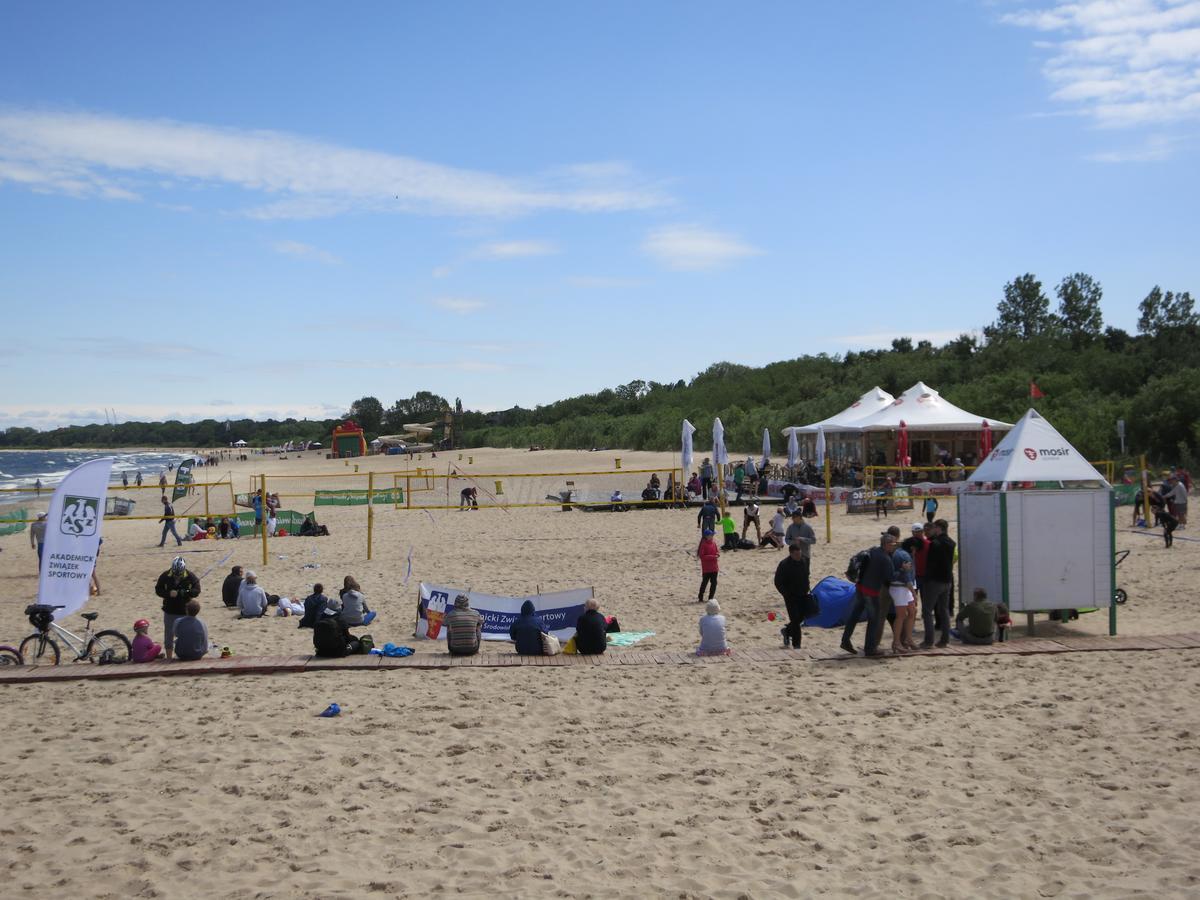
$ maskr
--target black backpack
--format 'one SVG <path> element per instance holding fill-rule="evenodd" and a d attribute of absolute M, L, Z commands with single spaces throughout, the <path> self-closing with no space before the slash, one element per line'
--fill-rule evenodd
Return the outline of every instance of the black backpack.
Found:
<path fill-rule="evenodd" d="M 315 624 L 313 631 L 313 641 L 315 654 L 320 657 L 338 658 L 347 656 L 349 652 L 347 641 L 348 636 L 340 622 L 335 617 L 324 617 Z"/>
<path fill-rule="evenodd" d="M 850 560 L 845 575 L 847 580 L 855 584 L 859 582 L 865 570 L 870 557 L 870 550 L 862 550 L 855 554 Z"/>

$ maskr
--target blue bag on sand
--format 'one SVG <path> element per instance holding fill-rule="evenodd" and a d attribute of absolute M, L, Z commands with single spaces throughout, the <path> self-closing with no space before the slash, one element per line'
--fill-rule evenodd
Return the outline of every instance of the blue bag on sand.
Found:
<path fill-rule="evenodd" d="M 831 576 L 821 580 L 812 590 L 812 594 L 819 602 L 820 610 L 817 614 L 806 619 L 804 625 L 812 627 L 839 628 L 845 625 L 854 601 L 855 585 L 840 578 Z M 859 621 L 867 621 L 865 612 L 860 616 Z"/>
<path fill-rule="evenodd" d="M 382 655 L 389 657 L 406 657 L 411 655 L 415 652 L 412 648 L 404 646 L 398 646 L 390 642 L 385 644 L 382 650 Z"/>
<path fill-rule="evenodd" d="M 340 706 L 335 702 L 329 705 L 325 710 L 318 714 L 321 717 L 331 718 L 340 714 L 341 710 Z"/>

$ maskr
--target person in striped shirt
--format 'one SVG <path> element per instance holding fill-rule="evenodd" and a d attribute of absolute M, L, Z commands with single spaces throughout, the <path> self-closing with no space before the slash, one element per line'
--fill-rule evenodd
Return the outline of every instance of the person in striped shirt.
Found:
<path fill-rule="evenodd" d="M 458 594 L 454 601 L 454 607 L 445 617 L 448 649 L 451 655 L 474 655 L 479 651 L 483 624 L 483 620 L 478 612 L 469 608 L 469 598 L 463 594 Z"/>

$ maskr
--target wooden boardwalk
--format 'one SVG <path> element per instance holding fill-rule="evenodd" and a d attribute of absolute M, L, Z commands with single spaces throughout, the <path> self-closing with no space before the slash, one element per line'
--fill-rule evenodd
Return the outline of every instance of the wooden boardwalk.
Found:
<path fill-rule="evenodd" d="M 738 649 L 728 656 L 698 657 L 691 653 L 629 649 L 612 650 L 601 656 L 562 655 L 551 657 L 519 656 L 512 652 L 484 652 L 472 657 L 452 657 L 446 653 L 419 653 L 408 657 L 354 656 L 338 659 L 326 659 L 313 656 L 236 656 L 225 659 L 209 658 L 193 662 L 176 661 L 102 666 L 85 663 L 70 663 L 57 666 L 0 667 L 0 685 L 42 682 L 213 675 L 249 675 L 341 669 L 364 670 L 491 668 L 518 666 L 580 667 L 774 664 L 804 662 L 850 662 L 865 658 L 849 656 L 841 651 L 771 648 Z M 897 662 L 916 657 L 953 657 L 991 655 L 1029 655 L 1057 653 L 1200 649 L 1200 632 L 1163 636 L 1086 636 L 1055 639 L 1022 639 L 984 646 L 958 644 L 881 659 L 885 662 Z"/>

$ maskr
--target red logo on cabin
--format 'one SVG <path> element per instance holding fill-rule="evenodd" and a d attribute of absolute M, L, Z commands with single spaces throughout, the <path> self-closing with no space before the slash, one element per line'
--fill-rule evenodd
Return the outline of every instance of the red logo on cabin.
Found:
<path fill-rule="evenodd" d="M 1024 453 L 1027 458 L 1032 461 L 1036 461 L 1038 457 L 1037 453 L 1034 449 L 1030 448 L 1024 448 Z"/>

